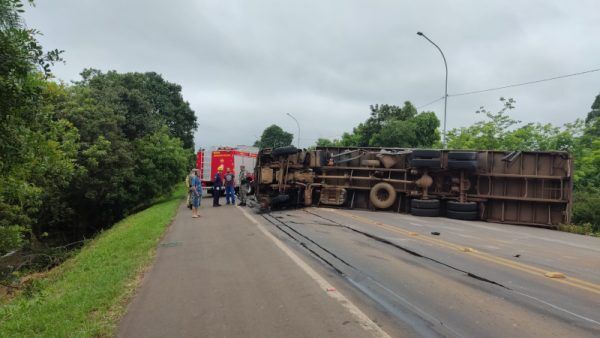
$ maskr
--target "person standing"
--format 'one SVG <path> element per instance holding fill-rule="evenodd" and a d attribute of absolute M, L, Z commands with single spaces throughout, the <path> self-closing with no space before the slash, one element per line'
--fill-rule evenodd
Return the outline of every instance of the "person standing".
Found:
<path fill-rule="evenodd" d="M 223 186 L 222 169 L 220 166 L 217 173 L 215 176 L 213 188 L 213 207 L 216 207 L 221 206 L 219 202 L 220 194 L 222 186 Z"/>
<path fill-rule="evenodd" d="M 240 202 L 239 206 L 245 206 L 246 204 L 246 197 L 248 185 L 248 181 L 246 175 L 245 166 L 241 164 L 240 168 L 239 177 L 240 182 L 239 186 L 239 190 Z"/>
<path fill-rule="evenodd" d="M 225 184 L 226 202 L 227 205 L 231 204 L 235 204 L 235 175 L 230 171 L 232 170 L 228 168 L 225 177 L 224 181 Z"/>
<path fill-rule="evenodd" d="M 196 177 L 197 175 L 197 169 L 193 168 L 190 172 L 186 177 L 186 185 L 188 189 L 187 204 L 187 208 L 192 209 L 193 207 L 193 200 L 192 185 L 192 181 L 195 175 Z"/>
<path fill-rule="evenodd" d="M 203 190 L 202 192 L 202 187 L 201 182 L 198 176 L 197 175 L 197 171 L 194 171 L 194 175 L 191 179 L 191 184 L 192 206 L 192 217 L 197 219 L 200 215 L 198 213 L 198 209 L 200 206 Z"/>

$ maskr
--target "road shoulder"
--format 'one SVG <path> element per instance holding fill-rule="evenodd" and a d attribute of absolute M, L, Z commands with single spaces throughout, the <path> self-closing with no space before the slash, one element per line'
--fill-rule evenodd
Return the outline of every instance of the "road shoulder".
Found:
<path fill-rule="evenodd" d="M 205 207 L 201 208 L 202 219 L 192 219 L 182 204 L 175 221 L 159 248 L 155 264 L 146 275 L 138 292 L 121 323 L 118 334 L 123 337 L 136 336 L 154 337 L 163 336 L 224 336 L 269 337 L 290 336 L 294 337 L 331 336 L 358 337 L 387 335 L 369 319 L 323 279 L 319 282 L 304 270 L 298 268 L 298 263 L 278 245 L 258 223 L 253 222 L 240 209 L 230 206 L 218 208 Z"/>

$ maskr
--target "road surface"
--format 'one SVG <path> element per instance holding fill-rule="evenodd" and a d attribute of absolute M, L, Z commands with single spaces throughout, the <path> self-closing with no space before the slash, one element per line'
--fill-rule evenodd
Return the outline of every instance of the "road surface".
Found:
<path fill-rule="evenodd" d="M 258 215 L 246 208 L 226 207 L 203 209 L 204 217 L 198 221 L 190 219 L 188 211 L 183 208 L 164 240 L 153 268 L 147 275 L 120 328 L 120 336 L 169 336 L 277 337 L 282 336 L 315 337 L 417 336 L 432 337 L 600 337 L 600 239 L 536 228 L 438 218 L 424 218 L 401 214 L 321 208 L 281 211 Z"/>

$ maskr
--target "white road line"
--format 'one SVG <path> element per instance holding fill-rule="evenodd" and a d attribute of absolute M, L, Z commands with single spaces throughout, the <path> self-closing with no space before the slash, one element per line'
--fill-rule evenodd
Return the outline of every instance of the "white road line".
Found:
<path fill-rule="evenodd" d="M 271 240 L 285 253 L 305 272 L 322 288 L 325 293 L 337 301 L 343 307 L 353 315 L 361 326 L 375 337 L 389 337 L 391 336 L 376 324 L 355 305 L 351 302 L 313 269 L 308 265 L 290 249 L 283 243 L 269 232 L 264 226 L 242 208 L 238 206 L 237 208 L 254 224 L 255 224 L 262 233 Z"/>

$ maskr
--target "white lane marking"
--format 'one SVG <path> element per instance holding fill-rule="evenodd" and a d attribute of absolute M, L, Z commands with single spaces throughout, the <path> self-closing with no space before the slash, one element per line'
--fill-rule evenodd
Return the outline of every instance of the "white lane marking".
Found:
<path fill-rule="evenodd" d="M 355 317 L 360 325 L 366 330 L 376 337 L 386 337 L 391 338 L 389 334 L 383 330 L 376 324 L 354 304 L 352 303 L 328 282 L 315 271 L 278 239 L 274 236 L 259 222 L 252 216 L 243 209 L 238 206 L 237 208 L 254 224 L 255 224 L 264 235 L 270 239 L 285 253 L 305 272 L 321 287 L 324 292 L 335 300 Z M 337 291 L 331 292 L 327 290 L 335 289 Z"/>
<path fill-rule="evenodd" d="M 595 324 L 600 325 L 600 322 L 597 321 L 592 319 L 575 313 L 550 303 L 543 300 L 527 294 L 515 290 L 511 290 L 516 293 L 534 300 L 560 311 L 564 312 L 578 318 Z"/>

